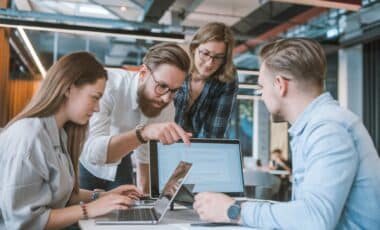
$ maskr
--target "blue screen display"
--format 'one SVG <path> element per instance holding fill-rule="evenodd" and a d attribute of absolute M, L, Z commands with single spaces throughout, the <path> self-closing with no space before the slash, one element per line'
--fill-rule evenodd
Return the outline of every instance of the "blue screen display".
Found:
<path fill-rule="evenodd" d="M 231 144 L 227 143 L 193 143 L 189 146 L 182 143 L 177 143 L 169 145 L 163 145 L 157 142 L 157 155 L 159 186 L 160 192 L 174 169 L 181 160 L 189 162 L 193 164 L 191 172 L 185 184 L 194 184 L 195 186 L 192 192 L 202 192 L 206 191 L 217 192 L 231 193 L 244 191 L 240 153 L 240 148 L 238 143 Z"/>

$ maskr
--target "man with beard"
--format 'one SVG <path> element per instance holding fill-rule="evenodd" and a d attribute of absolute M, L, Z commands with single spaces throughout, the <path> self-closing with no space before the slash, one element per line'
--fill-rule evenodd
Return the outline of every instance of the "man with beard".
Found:
<path fill-rule="evenodd" d="M 161 43 L 150 48 L 144 58 L 142 67 L 137 74 L 122 70 L 108 70 L 109 77 L 104 94 L 100 102 L 100 111 L 94 114 L 90 121 L 89 137 L 85 143 L 80 160 L 80 187 L 95 191 L 93 199 L 99 195 L 95 189 L 109 190 L 122 184 L 133 184 L 133 174 L 130 154 L 133 150 L 135 156 L 137 169 L 137 186 L 145 192 L 148 192 L 149 170 L 149 164 L 148 147 L 145 143 L 150 140 L 158 140 L 165 144 L 170 144 L 181 139 L 188 144 L 191 133 L 186 132 L 174 122 L 175 110 L 172 101 L 175 94 L 182 84 L 189 69 L 190 61 L 186 52 L 176 44 L 170 43 Z"/>

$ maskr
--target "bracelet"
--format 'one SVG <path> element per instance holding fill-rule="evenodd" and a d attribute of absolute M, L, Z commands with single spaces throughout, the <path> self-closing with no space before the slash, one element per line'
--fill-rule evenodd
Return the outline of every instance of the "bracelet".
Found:
<path fill-rule="evenodd" d="M 140 124 L 141 125 L 138 125 L 136 126 L 135 131 L 137 138 L 138 139 L 140 143 L 145 144 L 143 143 L 147 143 L 147 141 L 143 138 L 141 133 L 143 129 L 145 126 Z"/>
<path fill-rule="evenodd" d="M 82 211 L 83 218 L 81 219 L 87 220 L 89 219 L 88 216 L 86 205 L 83 201 L 82 202 L 81 200 L 79 204 L 82 210 Z"/>

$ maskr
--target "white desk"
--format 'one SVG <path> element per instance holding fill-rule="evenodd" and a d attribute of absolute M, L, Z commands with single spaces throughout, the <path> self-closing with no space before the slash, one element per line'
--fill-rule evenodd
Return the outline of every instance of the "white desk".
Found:
<path fill-rule="evenodd" d="M 192 223 L 196 223 L 200 221 L 198 216 L 194 210 L 190 209 L 185 209 L 182 208 L 171 211 L 168 211 L 161 222 L 155 225 L 96 225 L 94 219 L 86 220 L 80 220 L 79 223 L 80 228 L 84 230 L 119 230 L 124 229 L 129 230 L 127 229 L 140 230 L 150 229 L 161 230 L 185 230 L 190 229 L 194 230 L 217 229 L 232 229 L 243 230 L 247 229 L 252 230 L 252 228 L 243 227 L 237 226 L 210 227 L 205 227 L 193 226 L 189 225 Z"/>

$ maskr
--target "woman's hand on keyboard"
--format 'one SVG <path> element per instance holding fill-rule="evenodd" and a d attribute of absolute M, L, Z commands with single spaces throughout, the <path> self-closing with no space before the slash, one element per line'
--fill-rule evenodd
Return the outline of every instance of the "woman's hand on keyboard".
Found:
<path fill-rule="evenodd" d="M 134 204 L 135 201 L 127 196 L 119 194 L 113 193 L 109 194 L 105 194 L 101 197 L 98 199 L 87 204 L 86 203 L 87 209 L 88 217 L 91 218 L 106 214 L 114 210 L 123 209 L 127 209 Z"/>
<path fill-rule="evenodd" d="M 139 189 L 134 185 L 122 185 L 114 189 L 104 193 L 104 195 L 113 194 L 123 195 L 128 197 L 131 199 L 135 200 L 139 200 L 139 198 L 144 196 L 144 195 L 140 189 Z"/>

